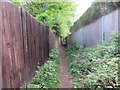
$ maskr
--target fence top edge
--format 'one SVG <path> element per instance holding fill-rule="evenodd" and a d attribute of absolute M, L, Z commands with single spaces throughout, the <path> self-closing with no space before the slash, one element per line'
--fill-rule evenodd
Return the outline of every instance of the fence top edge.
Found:
<path fill-rule="evenodd" d="M 22 10 L 23 11 L 30 15 L 31 17 L 32 18 L 40 23 L 41 25 L 46 26 L 48 26 L 39 21 L 26 10 L 24 8 L 17 5 L 17 6 L 21 8 Z M 14 4 L 14 3 L 13 2 L 13 4 Z M 16 4 L 15 3 L 15 5 L 16 5 Z"/>
<path fill-rule="evenodd" d="M 42 25 L 46 27 L 48 26 L 39 21 L 26 10 L 22 7 L 19 6 L 12 2 L 8 0 L 0 0 L 0 2 L 5 3 L 9 3 L 20 8 L 21 10 L 22 8 L 22 12 L 23 11 L 30 15 L 31 17 L 32 18 L 38 22 Z"/>

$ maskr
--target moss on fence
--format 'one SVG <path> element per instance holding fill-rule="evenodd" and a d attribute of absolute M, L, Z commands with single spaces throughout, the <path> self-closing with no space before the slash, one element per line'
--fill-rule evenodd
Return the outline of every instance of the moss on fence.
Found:
<path fill-rule="evenodd" d="M 93 22 L 98 19 L 104 15 L 108 14 L 113 11 L 120 7 L 120 2 L 94 2 L 91 6 L 91 7 L 87 9 L 85 13 L 75 22 L 73 28 L 72 26 L 71 31 L 75 31 L 78 30 L 82 27 L 89 24 L 89 23 Z"/>

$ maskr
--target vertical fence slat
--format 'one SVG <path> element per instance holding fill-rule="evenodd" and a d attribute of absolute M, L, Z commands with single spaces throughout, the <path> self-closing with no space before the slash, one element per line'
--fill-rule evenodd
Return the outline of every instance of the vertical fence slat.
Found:
<path fill-rule="evenodd" d="M 11 53 L 12 47 L 12 41 L 11 30 L 9 18 L 9 13 L 7 9 L 7 3 L 3 3 L 2 5 L 3 13 L 3 18 L 2 16 L 3 20 L 3 33 L 2 38 L 3 36 L 3 40 L 2 45 L 3 43 L 2 49 L 3 47 L 2 52 L 2 71 L 3 85 L 2 87 L 5 88 L 6 87 L 10 88 L 8 87 L 12 87 L 11 79 L 12 65 L 12 58 L 11 54 L 13 53 Z"/>
<path fill-rule="evenodd" d="M 50 27 L 46 26 L 46 56 L 48 60 L 49 54 L 49 28 Z"/>
<path fill-rule="evenodd" d="M 3 31 L 2 26 L 2 2 L 0 0 L 0 79 L 1 77 L 0 82 L 0 89 L 2 89 L 2 29 Z"/>
<path fill-rule="evenodd" d="M 43 26 L 41 25 L 40 33 L 41 35 L 41 41 L 40 39 L 41 45 L 40 43 L 41 47 L 41 66 L 43 62 Z"/>
<path fill-rule="evenodd" d="M 42 59 L 42 42 L 41 44 L 42 37 L 41 28 L 41 26 L 42 28 L 41 23 L 39 23 L 39 53 L 40 51 L 39 55 L 39 59 L 40 59 L 38 63 L 40 65 L 41 65 Z"/>
<path fill-rule="evenodd" d="M 13 67 L 12 71 L 13 70 L 11 74 L 12 83 L 12 87 L 16 87 L 17 88 L 19 86 L 21 86 L 22 78 L 23 80 L 22 73 L 23 75 L 22 70 L 24 66 L 23 67 L 24 59 L 22 53 L 23 55 L 23 48 L 22 33 L 21 18 L 21 9 L 17 6 L 12 4 L 8 4 L 8 5 L 10 9 L 7 10 L 9 10 L 10 24 L 11 29 L 12 41 L 12 45 L 13 47 L 12 52 L 12 56 L 14 59 L 12 61 L 12 69 Z"/>
<path fill-rule="evenodd" d="M 22 7 L 21 9 L 21 14 L 22 28 L 22 35 L 23 39 L 22 37 L 23 41 L 23 58 L 24 56 L 23 61 L 23 65 L 24 63 L 23 70 L 24 68 L 23 72 L 24 76 L 23 74 L 23 87 L 27 86 L 25 85 L 27 81 L 26 77 L 27 79 L 26 75 L 27 77 L 27 70 L 28 64 L 26 64 L 26 62 L 28 59 L 28 52 L 27 39 L 27 35 L 26 22 L 26 12 Z"/>
<path fill-rule="evenodd" d="M 31 54 L 30 45 L 31 47 L 30 40 L 31 42 L 30 37 L 30 19 L 28 13 L 26 13 L 26 19 L 27 23 L 26 21 L 27 27 L 27 40 L 28 38 L 27 42 L 28 52 L 28 60 L 26 62 L 27 67 L 28 66 L 26 70 L 27 70 L 27 75 L 29 76 L 30 70 L 30 66 Z M 27 78 L 27 82 L 29 82 L 30 78 L 30 77 L 25 77 Z"/>

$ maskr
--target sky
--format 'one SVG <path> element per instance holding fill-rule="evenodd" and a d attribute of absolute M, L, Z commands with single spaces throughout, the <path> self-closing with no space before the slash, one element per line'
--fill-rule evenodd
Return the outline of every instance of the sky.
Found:
<path fill-rule="evenodd" d="M 74 13 L 78 16 L 77 17 L 76 19 L 77 19 L 89 8 L 94 0 L 77 0 L 75 1 L 78 6 L 76 12 Z"/>
<path fill-rule="evenodd" d="M 58 2 L 63 1 L 67 2 L 68 1 L 68 2 L 71 1 L 76 2 L 76 3 L 78 6 L 75 12 L 75 15 L 76 13 L 77 17 L 75 17 L 72 19 L 76 21 L 78 18 L 79 20 L 79 18 L 91 5 L 94 0 L 16 0 L 17 1 L 22 1 L 20 2 L 25 1 L 45 1 L 49 2 L 52 1 L 50 2 L 55 1 L 60 1 Z"/>

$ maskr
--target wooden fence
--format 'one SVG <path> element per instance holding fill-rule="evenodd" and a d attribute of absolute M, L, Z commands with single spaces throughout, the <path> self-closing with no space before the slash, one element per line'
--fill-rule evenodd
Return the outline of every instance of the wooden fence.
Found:
<path fill-rule="evenodd" d="M 54 37 L 55 37 L 51 30 L 49 28 L 38 21 L 22 8 L 10 2 L 2 2 L 2 4 L 0 5 L 2 9 L 2 18 L 0 18 L 0 21 L 2 21 L 2 24 L 0 25 L 2 32 L 2 61 L 1 60 L 2 64 L 2 77 L 0 77 L 1 80 L 2 78 L 2 88 L 14 88 L 25 87 L 26 84 L 30 82 L 34 75 L 38 65 L 42 65 L 47 60 L 49 56 L 49 52 L 54 46 Z"/>

